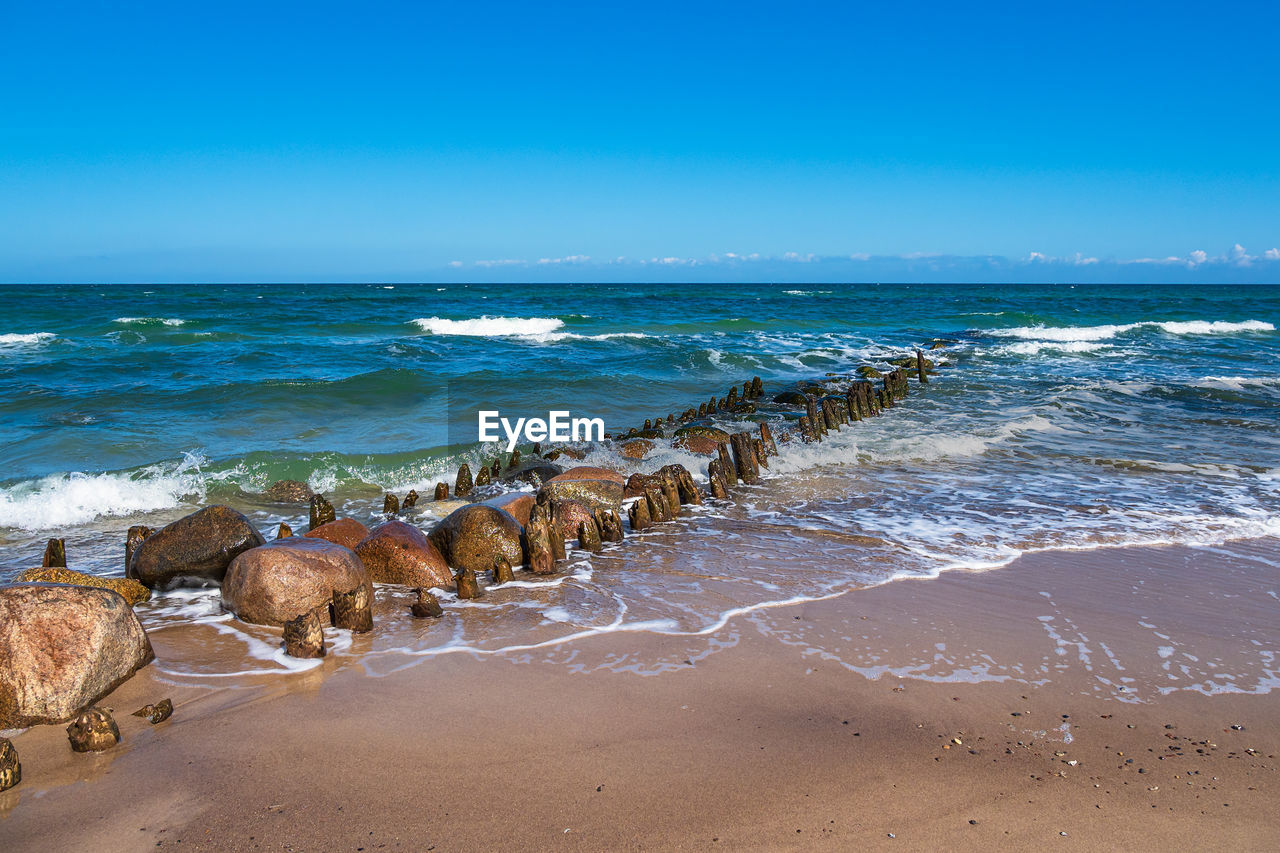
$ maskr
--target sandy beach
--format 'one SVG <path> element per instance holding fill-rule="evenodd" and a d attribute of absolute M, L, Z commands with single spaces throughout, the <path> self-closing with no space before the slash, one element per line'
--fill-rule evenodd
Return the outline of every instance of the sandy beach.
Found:
<path fill-rule="evenodd" d="M 1232 549 L 1145 548 L 1032 554 L 1001 570 L 896 582 L 819 601 L 749 612 L 708 636 L 613 634 L 518 654 L 437 656 L 379 677 L 337 660 L 298 676 L 207 689 L 162 683 L 148 667 L 109 697 L 125 736 L 119 748 L 97 756 L 70 753 L 61 726 L 35 727 L 16 738 L 26 780 L 0 797 L 0 835 L 6 850 L 169 849 L 267 850 L 638 849 L 971 849 L 1060 845 L 1077 849 L 1272 848 L 1280 837 L 1275 755 L 1280 749 L 1273 650 L 1277 637 L 1274 542 L 1257 540 Z M 153 728 L 127 712 L 168 695 L 178 707 L 172 719 Z M 181 638 L 168 631 L 157 639 L 157 654 Z M 1203 679 L 1190 661 L 1223 677 Z"/>

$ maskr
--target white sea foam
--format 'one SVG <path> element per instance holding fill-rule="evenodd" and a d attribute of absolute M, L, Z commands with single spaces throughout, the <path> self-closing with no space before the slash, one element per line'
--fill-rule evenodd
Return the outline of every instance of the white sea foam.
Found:
<path fill-rule="evenodd" d="M 437 317 L 419 318 L 411 321 L 425 331 L 437 335 L 492 337 L 525 337 L 545 335 L 563 327 L 564 323 L 558 318 L 534 317 L 530 318 L 485 316 L 463 320 L 456 320 Z"/>
<path fill-rule="evenodd" d="M 1113 348 L 1113 345 L 1094 341 L 1026 341 L 994 348 L 993 352 L 997 354 L 1028 355 L 1035 355 L 1044 350 L 1051 350 L 1055 352 L 1078 354 L 1098 351 Z"/>
<path fill-rule="evenodd" d="M 0 334 L 0 351 L 32 348 L 45 344 L 55 339 L 58 335 L 48 332 L 37 332 L 26 334 L 16 333 Z"/>
<path fill-rule="evenodd" d="M 803 290 L 786 290 L 782 292 L 787 295 L 802 296 L 809 295 L 830 294 L 834 291 L 826 290 L 811 291 Z"/>
<path fill-rule="evenodd" d="M 199 469 L 202 459 L 189 454 L 180 464 L 167 466 L 155 465 L 130 473 L 109 473 L 89 474 L 77 472 L 51 475 L 0 489 L 0 528 L 14 528 L 30 531 L 46 530 L 87 523 L 104 516 L 121 516 L 179 506 L 185 497 L 203 498 L 206 483 Z"/>
<path fill-rule="evenodd" d="M 1272 323 L 1254 320 L 1239 322 L 1217 321 L 1143 321 L 1127 324 L 1069 327 L 1048 327 L 1043 325 L 989 330 L 990 335 L 1045 341 L 1076 342 L 1099 341 L 1113 338 L 1118 335 L 1144 328 L 1155 328 L 1173 334 L 1229 334 L 1243 332 L 1275 331 L 1275 327 Z"/>
<path fill-rule="evenodd" d="M 186 320 L 179 318 L 139 317 L 118 317 L 113 322 L 120 324 L 143 325 L 162 325 L 174 327 L 184 325 Z"/>
<path fill-rule="evenodd" d="M 1256 376 L 1251 377 L 1241 376 L 1208 376 L 1194 383 L 1195 387 L 1238 390 L 1242 390 L 1248 387 L 1275 387 L 1280 386 L 1280 377 Z"/>

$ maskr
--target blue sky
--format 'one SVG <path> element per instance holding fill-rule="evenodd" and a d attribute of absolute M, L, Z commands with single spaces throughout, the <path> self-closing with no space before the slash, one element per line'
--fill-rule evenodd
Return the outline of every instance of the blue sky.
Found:
<path fill-rule="evenodd" d="M 412 3 L 26 4 L 0 0 L 0 281 L 547 280 L 1280 281 L 1280 15 L 1274 4 L 1082 3 L 1042 4 L 602 4 Z"/>

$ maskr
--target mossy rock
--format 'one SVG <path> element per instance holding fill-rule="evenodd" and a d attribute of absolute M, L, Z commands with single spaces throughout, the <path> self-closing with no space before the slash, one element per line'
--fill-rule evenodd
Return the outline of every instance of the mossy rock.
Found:
<path fill-rule="evenodd" d="M 883 378 L 883 373 L 870 365 L 863 365 L 856 368 L 856 373 L 864 379 L 872 379 L 874 380 Z"/>
<path fill-rule="evenodd" d="M 17 580 L 26 582 L 55 583 L 111 590 L 121 595 L 130 606 L 149 600 L 152 591 L 136 580 L 127 578 L 109 578 L 57 567 L 31 568 L 23 572 Z"/>

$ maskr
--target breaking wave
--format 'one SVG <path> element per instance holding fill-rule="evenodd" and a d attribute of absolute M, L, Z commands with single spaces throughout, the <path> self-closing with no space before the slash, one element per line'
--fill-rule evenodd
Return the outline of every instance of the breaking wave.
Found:
<path fill-rule="evenodd" d="M 1043 325 L 989 330 L 987 334 L 1002 337 L 1012 337 L 1030 340 L 1066 342 L 1085 342 L 1106 340 L 1122 334 L 1145 328 L 1155 328 L 1171 334 L 1187 335 L 1202 334 L 1227 334 L 1246 332 L 1274 331 L 1276 327 L 1272 323 L 1254 320 L 1239 322 L 1217 321 L 1145 321 L 1126 324 L 1071 327 L 1048 327 Z"/>

